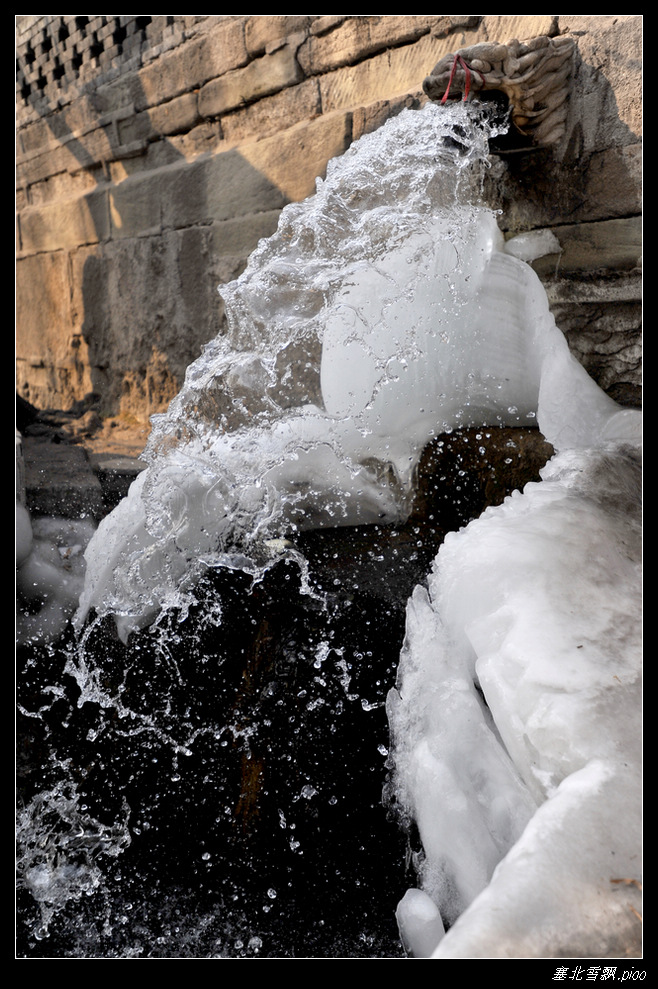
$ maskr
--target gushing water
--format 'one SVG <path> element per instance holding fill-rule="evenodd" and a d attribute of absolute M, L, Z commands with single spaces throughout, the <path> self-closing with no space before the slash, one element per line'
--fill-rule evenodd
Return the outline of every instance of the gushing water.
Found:
<path fill-rule="evenodd" d="M 166 415 L 156 416 L 145 456 L 150 465 L 119 509 L 104 521 L 88 553 L 87 583 L 78 618 L 80 624 L 91 610 L 114 614 L 124 637 L 188 591 L 207 568 L 230 566 L 257 573 L 271 554 L 272 541 L 312 528 L 398 520 L 408 511 L 414 472 L 421 451 L 432 436 L 459 425 L 526 423 L 536 410 L 542 350 L 534 345 L 537 328 L 528 325 L 526 267 L 501 252 L 502 239 L 491 211 L 475 205 L 486 164 L 489 129 L 483 117 L 429 106 L 421 113 L 405 112 L 331 162 L 314 198 L 284 209 L 276 235 L 258 245 L 243 276 L 221 289 L 229 327 L 188 370 L 184 387 Z"/>
<path fill-rule="evenodd" d="M 42 645 L 29 660 L 20 703 L 29 723 L 27 764 L 42 762 L 44 786 L 28 777 L 19 830 L 21 884 L 38 908 L 32 935 L 40 940 L 61 920 L 66 953 L 115 956 L 164 955 L 250 956 L 277 951 L 377 955 L 401 950 L 363 895 L 368 884 L 391 919 L 405 883 L 404 843 L 393 821 L 385 839 L 374 836 L 390 742 L 384 707 L 402 644 L 406 598 L 388 588 L 398 547 L 390 541 L 411 513 L 419 459 L 430 440 L 460 427 L 535 425 L 559 450 L 624 433 L 625 417 L 570 357 L 533 271 L 505 248 L 494 213 L 479 203 L 490 138 L 496 129 L 476 106 L 430 107 L 404 112 L 331 163 L 313 198 L 284 209 L 276 235 L 260 243 L 241 278 L 221 288 L 228 327 L 189 368 L 183 388 L 165 415 L 156 416 L 145 456 L 148 466 L 122 503 L 101 523 L 86 552 L 87 574 L 73 628 L 57 646 Z M 355 561 L 362 524 L 372 527 L 361 573 L 346 585 L 332 560 Z M 379 566 L 379 594 L 367 600 L 361 589 Z M 401 840 L 395 883 L 383 865 Z M 344 939 L 323 930 L 327 917 L 341 917 Z M 76 926 L 87 934 L 83 945 L 70 933 Z M 341 834 L 340 851 L 326 837 Z M 313 534 L 325 532 L 321 553 Z M 341 544 L 340 530 L 356 535 Z"/>

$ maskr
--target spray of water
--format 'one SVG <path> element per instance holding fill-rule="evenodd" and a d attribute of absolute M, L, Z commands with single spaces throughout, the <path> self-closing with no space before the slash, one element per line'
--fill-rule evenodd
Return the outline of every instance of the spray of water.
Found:
<path fill-rule="evenodd" d="M 259 244 L 241 278 L 221 288 L 229 326 L 188 370 L 184 386 L 166 414 L 155 417 L 146 456 L 149 465 L 118 509 L 103 522 L 87 553 L 87 579 L 76 621 L 80 627 L 91 612 L 114 615 L 122 638 L 152 621 L 163 608 L 179 607 L 207 568 L 232 568 L 257 574 L 299 530 L 402 519 L 409 508 L 415 469 L 422 450 L 433 435 L 459 426 L 527 424 L 536 414 L 543 363 L 548 347 L 566 347 L 549 314 L 543 290 L 529 267 L 505 252 L 494 214 L 478 202 L 493 129 L 481 108 L 427 106 L 422 112 L 405 111 L 331 163 L 313 198 L 284 209 L 276 235 Z"/>
<path fill-rule="evenodd" d="M 569 356 L 536 276 L 522 260 L 505 251 L 494 213 L 479 202 L 494 125 L 473 104 L 403 112 L 331 163 L 313 198 L 284 209 L 276 235 L 260 243 L 241 278 L 222 288 L 228 327 L 188 369 L 184 386 L 166 414 L 154 417 L 145 470 L 122 503 L 103 521 L 86 551 L 87 574 L 63 671 L 75 694 L 66 719 L 85 713 L 85 771 L 73 780 L 69 761 L 53 786 L 31 796 L 19 819 L 19 880 L 41 908 L 36 937 L 44 937 L 55 914 L 100 888 L 104 863 L 127 849 L 130 799 L 119 789 L 112 794 L 117 821 L 107 826 L 83 804 L 79 781 L 93 777 L 99 790 L 113 760 L 124 764 L 129 790 L 139 797 L 150 777 L 179 785 L 182 761 L 200 762 L 199 777 L 213 789 L 215 821 L 231 812 L 217 771 L 223 746 L 236 748 L 250 772 L 247 799 L 258 800 L 263 733 L 283 708 L 278 682 L 296 683 L 300 646 L 287 641 L 257 706 L 270 713 L 257 724 L 245 717 L 245 697 L 258 686 L 259 642 L 247 649 L 249 617 L 221 656 L 214 641 L 231 629 L 225 613 L 231 593 L 255 598 L 270 574 L 296 575 L 286 602 L 315 594 L 295 539 L 308 530 L 403 520 L 409 511 L 419 457 L 431 437 L 464 426 L 539 424 L 547 438 L 559 447 L 578 445 L 619 412 Z M 308 643 L 310 679 L 295 694 L 296 711 L 319 720 L 325 736 L 352 703 L 375 715 L 386 693 L 364 694 L 354 680 L 362 673 L 343 647 L 322 630 Z M 309 773 L 299 779 L 289 807 L 312 809 L 323 789 Z M 243 695 L 224 699 L 224 721 L 217 714 L 231 656 L 240 664 Z M 279 808 L 276 829 L 285 832 L 288 850 L 299 858 L 304 850 L 288 809 Z M 54 690 L 33 715 L 39 719 L 62 698 L 59 686 Z M 133 834 L 149 826 L 148 814 L 138 810 L 130 821 Z M 115 621 L 121 641 L 103 638 L 107 620 Z M 190 614 L 194 614 L 199 640 L 189 641 Z M 189 667 L 203 686 L 190 695 Z M 238 590 L 217 596 L 217 581 Z M 211 855 L 198 856 L 206 869 Z"/>

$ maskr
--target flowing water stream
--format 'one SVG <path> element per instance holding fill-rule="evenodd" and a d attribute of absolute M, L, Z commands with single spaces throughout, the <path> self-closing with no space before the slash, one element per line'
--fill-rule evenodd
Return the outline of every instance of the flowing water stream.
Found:
<path fill-rule="evenodd" d="M 331 163 L 313 198 L 284 209 L 277 234 L 259 244 L 241 278 L 221 288 L 229 327 L 188 370 L 184 387 L 165 415 L 155 417 L 144 472 L 119 507 L 101 523 L 86 552 L 87 576 L 75 619 L 55 642 L 32 637 L 19 650 L 19 955 L 35 957 L 404 957 L 394 910 L 414 877 L 420 849 L 413 823 L 396 804 L 386 706 L 404 641 L 407 599 L 425 576 L 445 533 L 477 517 L 488 502 L 464 470 L 463 449 L 428 470 L 434 501 L 417 507 L 423 452 L 459 434 L 487 468 L 493 431 L 535 429 L 541 393 L 550 442 L 577 446 L 579 432 L 606 422 L 618 409 L 590 382 L 580 415 L 571 417 L 546 370 L 548 360 L 589 383 L 571 364 L 534 272 L 504 250 L 495 215 L 479 202 L 490 137 L 497 129 L 476 106 L 430 107 L 421 112 L 406 111 Z M 500 477 L 502 494 L 519 484 L 518 477 Z M 541 456 L 520 482 L 537 477 Z"/>

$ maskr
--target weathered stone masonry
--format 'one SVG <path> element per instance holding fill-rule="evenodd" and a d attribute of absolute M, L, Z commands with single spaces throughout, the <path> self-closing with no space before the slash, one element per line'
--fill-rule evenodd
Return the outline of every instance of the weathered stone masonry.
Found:
<path fill-rule="evenodd" d="M 550 225 L 561 243 L 562 253 L 537 263 L 560 327 L 591 374 L 618 399 L 637 405 L 640 385 L 639 331 L 641 15 L 270 15 L 19 15 L 16 19 L 17 89 L 17 387 L 35 406 L 65 408 L 94 392 L 104 415 L 129 414 L 141 419 L 163 408 L 180 387 L 186 367 L 223 325 L 217 285 L 238 275 L 259 238 L 274 232 L 282 206 L 311 195 L 329 160 L 405 106 L 419 107 L 426 101 L 421 82 L 443 55 L 482 42 L 571 34 L 578 48 L 565 137 L 555 149 L 506 149 L 492 163 L 487 199 L 505 210 L 504 221 L 511 233 Z"/>

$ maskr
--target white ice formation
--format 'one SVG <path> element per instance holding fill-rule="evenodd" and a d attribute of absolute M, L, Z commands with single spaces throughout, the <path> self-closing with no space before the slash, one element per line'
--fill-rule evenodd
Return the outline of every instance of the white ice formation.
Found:
<path fill-rule="evenodd" d="M 405 897 L 397 914 L 409 952 L 440 957 L 608 954 L 635 942 L 637 920 L 639 760 L 638 413 L 623 410 L 608 398 L 570 355 L 538 279 L 524 259 L 537 243 L 504 244 L 493 212 L 476 204 L 488 135 L 474 108 L 429 106 L 420 112 L 404 112 L 332 162 L 314 197 L 284 209 L 276 236 L 260 243 L 242 277 L 222 288 L 229 327 L 189 369 L 184 387 L 166 415 L 156 417 L 145 470 L 120 506 L 102 523 L 87 552 L 88 570 L 77 619 L 81 625 L 90 612 L 114 615 L 123 638 L 171 605 L 181 605 L 206 567 L 259 569 L 265 542 L 299 529 L 404 517 L 418 457 L 431 437 L 458 426 L 538 424 L 558 452 L 542 479 L 445 541 L 426 589 L 418 588 L 409 605 L 408 631 L 398 685 L 389 702 L 399 800 L 418 825 L 424 848 L 419 890 Z"/>
<path fill-rule="evenodd" d="M 641 871 L 640 686 L 641 620 L 640 468 L 638 450 L 621 444 L 558 453 L 543 471 L 541 482 L 533 483 L 446 540 L 435 561 L 427 589 L 418 586 L 408 606 L 407 637 L 400 664 L 398 688 L 389 697 L 389 716 L 395 739 L 398 797 L 418 826 L 425 855 L 420 870 L 423 890 L 438 908 L 449 933 L 435 940 L 436 957 L 621 957 L 641 951 L 639 919 Z"/>
<path fill-rule="evenodd" d="M 17 592 L 16 637 L 18 644 L 24 645 L 31 641 L 47 642 L 56 640 L 61 636 L 77 608 L 84 583 L 84 565 L 83 552 L 94 530 L 94 525 L 88 521 L 49 517 L 32 519 L 24 505 L 16 499 L 16 588 Z"/>

